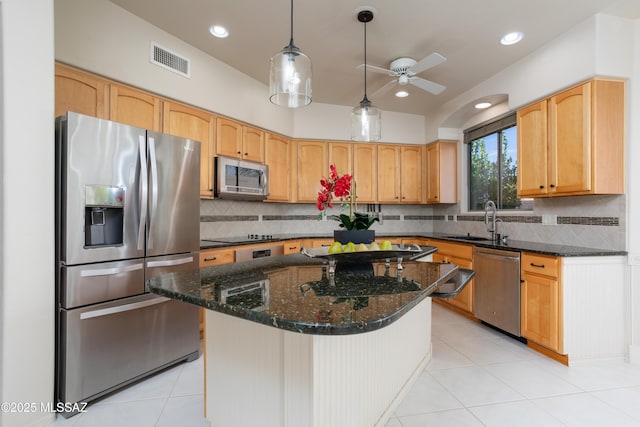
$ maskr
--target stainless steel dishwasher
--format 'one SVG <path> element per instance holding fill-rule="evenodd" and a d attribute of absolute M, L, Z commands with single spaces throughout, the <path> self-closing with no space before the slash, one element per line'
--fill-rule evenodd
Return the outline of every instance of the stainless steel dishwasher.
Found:
<path fill-rule="evenodd" d="M 473 263 L 476 274 L 474 281 L 474 314 L 478 319 L 520 338 L 520 252 L 484 248 L 475 246 L 473 253 Z"/>

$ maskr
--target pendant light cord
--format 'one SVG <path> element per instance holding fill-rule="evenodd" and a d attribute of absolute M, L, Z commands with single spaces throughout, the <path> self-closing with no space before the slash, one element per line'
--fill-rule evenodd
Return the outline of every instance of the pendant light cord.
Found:
<path fill-rule="evenodd" d="M 364 101 L 367 101 L 367 47 L 366 26 L 366 20 L 364 23 L 364 77 Z"/>
<path fill-rule="evenodd" d="M 291 9 L 290 24 L 290 43 L 289 45 L 290 47 L 294 47 L 293 35 L 293 0 L 291 0 L 291 6 L 290 11 Z"/>

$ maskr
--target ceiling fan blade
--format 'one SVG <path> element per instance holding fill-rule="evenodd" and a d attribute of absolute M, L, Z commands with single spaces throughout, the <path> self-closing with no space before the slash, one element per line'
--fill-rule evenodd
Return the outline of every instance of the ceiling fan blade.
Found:
<path fill-rule="evenodd" d="M 382 96 L 383 95 L 387 92 L 397 83 L 397 79 L 393 79 L 385 84 L 381 87 L 376 90 L 371 94 L 371 98 L 374 99 L 378 96 Z"/>
<path fill-rule="evenodd" d="M 370 65 L 366 65 L 368 71 L 384 74 L 391 76 L 395 76 L 395 73 L 391 70 L 376 66 Z M 356 68 L 360 69 L 364 69 L 365 65 L 361 64 L 356 67 Z"/>
<path fill-rule="evenodd" d="M 446 87 L 437 83 L 418 77 L 413 77 L 409 79 L 409 83 L 419 88 L 429 92 L 435 95 L 439 94 L 446 89 Z"/>
<path fill-rule="evenodd" d="M 417 63 L 412 67 L 408 71 L 413 74 L 418 74 L 421 72 L 438 65 L 446 61 L 446 58 L 438 53 L 434 52 L 429 55 Z"/>

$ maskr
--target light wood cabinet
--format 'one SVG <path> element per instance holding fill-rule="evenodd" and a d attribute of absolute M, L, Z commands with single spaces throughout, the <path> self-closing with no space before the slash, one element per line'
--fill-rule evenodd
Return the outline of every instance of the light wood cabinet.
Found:
<path fill-rule="evenodd" d="M 227 264 L 235 262 L 235 252 L 234 248 L 225 248 L 223 249 L 205 249 L 200 251 L 199 264 L 200 268 L 209 267 L 219 265 Z"/>
<path fill-rule="evenodd" d="M 264 162 L 265 140 L 264 132 L 260 129 L 245 125 L 229 119 L 218 117 L 216 129 L 216 154 L 236 158 L 258 162 Z"/>
<path fill-rule="evenodd" d="M 214 172 L 214 155 L 215 128 L 216 120 L 215 116 L 207 112 L 174 102 L 165 101 L 163 104 L 163 132 L 181 137 L 199 141 L 201 145 L 200 188 L 200 197 L 209 199 L 213 198 Z"/>
<path fill-rule="evenodd" d="M 400 146 L 400 195 L 402 203 L 418 204 L 424 202 L 422 180 L 423 182 L 423 154 L 424 146 L 412 145 Z"/>
<path fill-rule="evenodd" d="M 562 92 L 518 111 L 518 197 L 539 197 L 593 194 L 624 194 L 624 116 L 625 110 L 624 81 L 595 79 Z"/>
<path fill-rule="evenodd" d="M 454 264 L 461 268 L 473 270 L 473 246 L 468 244 L 455 243 L 436 240 L 430 240 L 428 245 L 437 247 L 439 250 L 432 255 L 432 262 L 446 262 Z M 451 305 L 469 314 L 473 314 L 473 301 L 474 283 L 473 278 L 458 295 L 452 298 L 444 299 L 438 301 Z"/>
<path fill-rule="evenodd" d="M 376 145 L 364 143 L 353 143 L 353 175 L 357 182 L 357 203 L 370 203 L 377 202 L 377 184 L 378 180 L 377 149 Z"/>
<path fill-rule="evenodd" d="M 109 119 L 109 83 L 105 80 L 60 64 L 55 64 L 55 117 L 63 115 L 68 111 L 74 112 L 104 119 Z"/>
<path fill-rule="evenodd" d="M 353 153 L 352 144 L 348 143 L 334 142 L 328 142 L 328 165 L 334 164 L 339 175 L 347 173 L 355 176 L 353 172 Z M 326 169 L 328 174 L 328 167 Z"/>
<path fill-rule="evenodd" d="M 308 141 L 300 140 L 296 142 L 296 166 L 297 188 L 296 196 L 294 201 L 299 202 L 316 202 L 318 193 L 320 189 L 320 178 L 329 176 L 328 163 L 328 144 L 323 141 Z"/>
<path fill-rule="evenodd" d="M 110 84 L 110 109 L 109 120 L 159 132 L 162 131 L 161 115 L 162 111 L 160 98 L 144 92 L 129 87 L 116 84 Z"/>
<path fill-rule="evenodd" d="M 301 250 L 301 240 L 292 240 L 284 242 L 283 247 L 283 255 L 299 253 Z"/>
<path fill-rule="evenodd" d="M 269 195 L 267 200 L 272 201 L 280 201 L 285 202 L 290 200 L 292 193 L 291 188 L 292 178 L 291 155 L 292 147 L 293 143 L 290 139 L 283 136 L 271 133 L 267 133 L 265 143 L 265 162 L 269 168 Z"/>
<path fill-rule="evenodd" d="M 426 146 L 426 204 L 449 203 L 457 203 L 457 141 L 436 141 Z"/>
<path fill-rule="evenodd" d="M 377 168 L 378 184 L 377 201 L 381 203 L 400 203 L 400 151 L 398 146 L 394 145 L 386 145 L 382 144 L 377 146 Z"/>
<path fill-rule="evenodd" d="M 540 345 L 548 348 L 558 353 L 563 353 L 562 334 L 562 286 L 560 277 L 561 261 L 556 257 L 536 254 L 522 253 L 521 260 L 521 331 L 522 336 Z"/>
<path fill-rule="evenodd" d="M 377 156 L 378 194 L 377 201 L 381 203 L 408 203 L 417 204 L 423 202 L 422 189 L 423 164 L 422 157 L 423 146 L 413 145 L 389 145 L 383 144 L 377 146 Z"/>

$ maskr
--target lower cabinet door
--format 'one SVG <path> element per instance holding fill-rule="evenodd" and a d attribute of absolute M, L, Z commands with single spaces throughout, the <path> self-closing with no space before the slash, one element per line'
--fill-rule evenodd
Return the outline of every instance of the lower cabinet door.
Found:
<path fill-rule="evenodd" d="M 558 281 L 550 278 L 524 272 L 522 276 L 523 280 L 521 291 L 521 332 L 522 336 L 541 345 L 549 348 L 557 352 L 561 352 L 559 335 L 559 286 Z"/>

